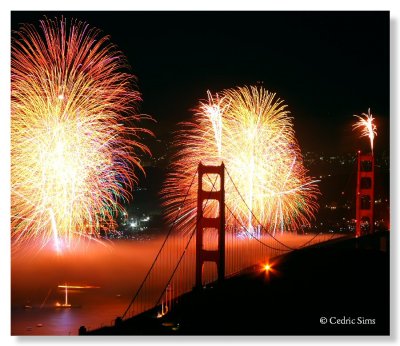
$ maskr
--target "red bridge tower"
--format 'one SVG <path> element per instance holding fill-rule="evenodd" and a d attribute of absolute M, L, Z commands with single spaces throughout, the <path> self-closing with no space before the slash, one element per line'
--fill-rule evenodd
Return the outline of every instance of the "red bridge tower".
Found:
<path fill-rule="evenodd" d="M 215 262 L 217 267 L 218 281 L 223 280 L 225 275 L 225 211 L 224 188 L 224 165 L 222 162 L 220 166 L 212 166 L 204 165 L 200 162 L 198 169 L 198 190 L 196 236 L 196 286 L 200 288 L 203 284 L 203 266 L 204 262 Z M 203 242 L 203 235 L 209 228 L 218 230 L 218 245 L 217 250 L 204 249 Z M 219 178 L 219 190 L 207 191 L 203 190 L 203 174 L 210 174 L 217 175 L 216 180 Z M 204 201 L 208 202 L 210 200 L 217 200 L 219 205 L 218 211 L 219 210 L 218 216 L 214 217 L 204 217 Z"/>
<path fill-rule="evenodd" d="M 367 154 L 361 154 L 361 151 L 358 151 L 358 164 L 357 179 L 356 202 L 356 237 L 358 237 L 364 233 L 372 233 L 374 229 L 374 177 L 374 158 L 373 153 Z"/>

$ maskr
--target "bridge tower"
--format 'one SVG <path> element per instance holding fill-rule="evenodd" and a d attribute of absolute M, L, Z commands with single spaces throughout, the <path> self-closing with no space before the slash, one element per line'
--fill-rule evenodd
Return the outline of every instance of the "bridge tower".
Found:
<path fill-rule="evenodd" d="M 201 287 L 203 284 L 203 266 L 204 262 L 215 262 L 217 267 L 218 281 L 223 280 L 225 275 L 225 217 L 224 170 L 224 165 L 222 162 L 220 166 L 215 166 L 203 165 L 200 161 L 198 168 L 198 188 L 197 211 L 196 236 L 196 287 Z M 217 250 L 204 249 L 203 236 L 209 228 L 218 230 L 218 245 Z M 207 191 L 203 189 L 203 175 L 212 174 L 217 175 L 217 181 L 219 178 L 219 190 Z M 204 217 L 204 204 L 211 200 L 218 200 L 219 210 L 218 216 L 214 217 Z"/>
<path fill-rule="evenodd" d="M 359 237 L 362 233 L 361 224 L 368 221 L 368 226 L 367 233 L 373 233 L 374 227 L 374 182 L 375 178 L 374 171 L 374 157 L 372 152 L 369 154 L 363 154 L 358 150 L 357 190 L 356 191 L 356 237 Z"/>

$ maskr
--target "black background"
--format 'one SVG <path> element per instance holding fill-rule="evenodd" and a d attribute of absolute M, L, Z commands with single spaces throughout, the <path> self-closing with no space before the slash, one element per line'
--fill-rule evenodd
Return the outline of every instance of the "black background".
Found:
<path fill-rule="evenodd" d="M 13 12 L 11 14 L 13 31 L 19 28 L 20 23 L 31 23 L 38 25 L 42 16 L 76 18 L 100 29 L 116 44 L 127 57 L 133 72 L 138 78 L 138 85 L 143 97 L 141 112 L 152 115 L 158 123 L 149 125 L 159 140 L 169 140 L 177 122 L 189 119 L 192 108 L 196 106 L 199 99 L 206 99 L 206 91 L 218 92 L 223 89 L 237 86 L 260 84 L 286 101 L 292 114 L 298 141 L 303 151 L 349 152 L 357 150 L 359 146 L 369 144 L 367 139 L 359 140 L 351 125 L 356 121 L 351 115 L 366 112 L 370 106 L 378 124 L 378 135 L 375 146 L 379 150 L 389 150 L 389 12 L 168 12 L 70 12 L 66 11 L 50 12 Z M 156 156 L 160 149 L 152 139 L 148 144 Z"/>

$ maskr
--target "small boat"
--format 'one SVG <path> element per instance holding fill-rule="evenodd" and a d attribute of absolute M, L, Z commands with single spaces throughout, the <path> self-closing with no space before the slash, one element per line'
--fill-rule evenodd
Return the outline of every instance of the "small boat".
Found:
<path fill-rule="evenodd" d="M 71 305 L 68 301 L 68 289 L 79 289 L 77 290 L 86 289 L 95 289 L 100 288 L 100 286 L 88 285 L 67 285 L 67 283 L 63 284 L 65 285 L 58 285 L 58 288 L 64 288 L 65 290 L 65 296 L 64 303 L 59 303 L 58 301 L 55 305 L 56 308 L 79 308 L 82 306 L 78 305 Z"/>
<path fill-rule="evenodd" d="M 41 323 L 39 323 L 35 326 L 39 327 L 43 327 L 43 324 Z"/>
<path fill-rule="evenodd" d="M 32 309 L 31 301 L 28 299 L 23 307 L 25 310 Z"/>
<path fill-rule="evenodd" d="M 58 301 L 55 305 L 56 308 L 72 308 L 81 307 L 78 305 L 71 305 L 68 301 L 68 287 L 70 287 L 66 284 L 64 285 L 60 285 L 57 287 L 61 288 L 65 288 L 65 293 L 64 297 L 65 297 L 64 303 L 60 303 Z"/>

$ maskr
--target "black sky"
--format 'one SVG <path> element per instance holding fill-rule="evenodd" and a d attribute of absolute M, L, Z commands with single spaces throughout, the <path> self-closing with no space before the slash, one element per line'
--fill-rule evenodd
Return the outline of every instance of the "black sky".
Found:
<path fill-rule="evenodd" d="M 205 99 L 208 88 L 213 92 L 236 86 L 260 84 L 286 101 L 293 116 L 296 134 L 303 151 L 349 152 L 358 149 L 359 142 L 350 127 L 356 121 L 351 115 L 366 112 L 369 106 L 377 119 L 378 135 L 375 147 L 382 150 L 389 150 L 389 12 L 145 12 L 11 12 L 12 30 L 18 29 L 20 23 L 36 23 L 45 15 L 81 19 L 102 30 L 126 55 L 134 73 L 138 78 L 138 83 L 143 99 L 141 112 L 152 115 L 158 123 L 152 127 L 157 137 L 166 140 L 176 128 L 176 123 L 189 118 L 199 99 Z"/>

